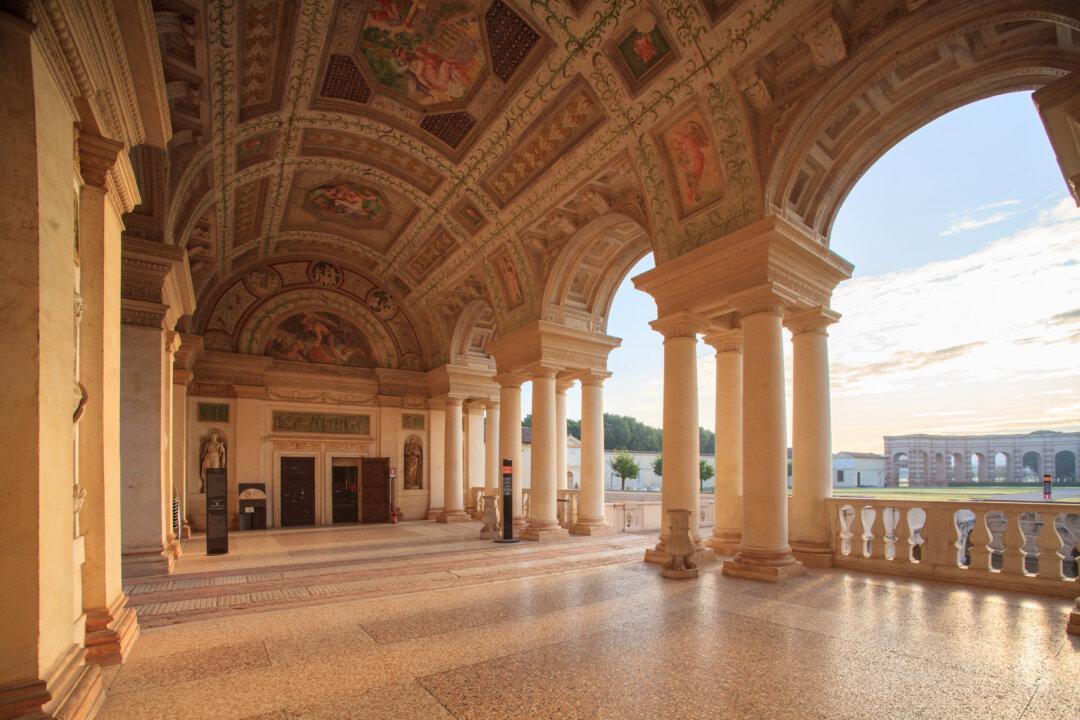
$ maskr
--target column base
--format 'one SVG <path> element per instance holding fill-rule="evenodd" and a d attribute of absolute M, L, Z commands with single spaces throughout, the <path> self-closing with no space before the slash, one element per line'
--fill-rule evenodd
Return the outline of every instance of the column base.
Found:
<path fill-rule="evenodd" d="M 496 529 L 494 530 L 481 530 L 479 533 L 479 538 L 483 540 L 492 540 L 497 538 L 501 536 L 501 529 Z"/>
<path fill-rule="evenodd" d="M 534 523 L 530 522 L 520 534 L 520 539 L 538 542 L 543 542 L 568 538 L 569 534 L 566 529 L 562 528 L 556 522 L 542 522 Z"/>
<path fill-rule="evenodd" d="M 653 564 L 666 565 L 672 556 L 665 550 L 663 541 L 659 541 L 653 548 L 646 549 L 645 554 L 644 561 Z M 699 564 L 717 559 L 713 550 L 702 543 L 696 541 L 694 553 L 689 557 L 695 564 Z"/>
<path fill-rule="evenodd" d="M 516 516 L 512 518 L 513 527 L 516 529 L 524 529 L 527 524 L 527 519 L 523 516 Z"/>
<path fill-rule="evenodd" d="M 1075 635 L 1080 635 L 1080 603 L 1078 603 L 1071 612 L 1068 620 L 1067 629 L 1067 633 Z"/>
<path fill-rule="evenodd" d="M 714 528 L 712 534 L 702 542 L 703 544 L 713 550 L 716 555 L 733 556 L 737 554 L 738 548 L 741 542 L 741 531 L 737 530 Z"/>
<path fill-rule="evenodd" d="M 66 656 L 59 661 L 43 680 L 0 686 L 0 718 L 30 717 L 35 718 L 62 718 L 66 720 L 78 720 L 95 717 L 105 696 L 100 669 L 95 665 L 86 663 L 86 650 L 74 644 Z"/>
<path fill-rule="evenodd" d="M 430 507 L 425 517 L 426 520 L 437 520 L 438 516 L 442 513 L 443 509 L 442 507 Z"/>
<path fill-rule="evenodd" d="M 802 573 L 805 569 L 802 563 L 795 559 L 789 551 L 760 551 L 743 548 L 739 550 L 738 554 L 732 559 L 725 560 L 722 567 L 722 573 L 727 576 L 738 577 L 769 582 L 777 582 Z"/>
<path fill-rule="evenodd" d="M 828 568 L 833 566 L 833 551 L 830 545 L 826 542 L 802 541 L 794 540 L 790 542 L 793 557 L 807 567 L 822 568 Z"/>
<path fill-rule="evenodd" d="M 168 544 L 160 548 L 134 549 L 127 550 L 122 552 L 122 576 L 125 581 L 130 578 L 172 574 L 175 559 L 179 556 L 179 545 L 174 539 Z"/>
<path fill-rule="evenodd" d="M 135 610 L 127 605 L 128 597 L 122 592 L 111 608 L 93 608 L 86 611 L 86 629 L 85 642 L 88 660 L 99 665 L 111 665 L 123 663 L 140 631 Z"/>
<path fill-rule="evenodd" d="M 452 510 L 441 512 L 436 519 L 436 522 L 441 523 L 453 523 L 470 521 L 473 519 L 463 510 Z"/>
<path fill-rule="evenodd" d="M 579 518 L 577 522 L 572 523 L 569 528 L 569 534 L 579 536 L 601 536 L 610 535 L 615 533 L 615 529 L 603 519 L 585 519 Z"/>

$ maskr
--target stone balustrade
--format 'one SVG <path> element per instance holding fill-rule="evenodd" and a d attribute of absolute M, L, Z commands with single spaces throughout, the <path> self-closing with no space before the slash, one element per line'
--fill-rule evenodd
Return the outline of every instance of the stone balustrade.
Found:
<path fill-rule="evenodd" d="M 1068 505 L 1033 502 L 910 501 L 893 499 L 833 498 L 825 501 L 830 523 L 834 564 L 838 567 L 951 581 L 1010 590 L 1024 590 L 1073 598 L 1080 594 L 1080 584 L 1076 583 L 1078 550 L 1071 530 L 1080 520 L 1080 509 Z"/>

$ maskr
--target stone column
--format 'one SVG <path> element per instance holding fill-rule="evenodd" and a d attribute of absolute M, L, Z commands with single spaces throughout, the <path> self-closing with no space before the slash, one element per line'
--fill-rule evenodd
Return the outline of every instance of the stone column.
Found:
<path fill-rule="evenodd" d="M 832 563 L 829 520 L 824 501 L 832 496 L 831 420 L 827 326 L 839 319 L 838 314 L 826 308 L 816 308 L 791 315 L 786 322 L 793 335 L 793 466 L 790 542 L 795 557 L 805 565 L 815 567 L 830 567 Z"/>
<path fill-rule="evenodd" d="M 667 518 L 669 509 L 684 509 L 690 511 L 691 535 L 695 542 L 700 541 L 699 520 L 700 491 L 696 337 L 699 327 L 697 319 L 683 313 L 654 320 L 650 325 L 664 336 L 663 435 L 662 451 L 664 464 L 661 488 L 661 529 L 657 546 L 645 552 L 645 561 L 665 563 L 669 558 L 665 545 L 669 531 Z"/>
<path fill-rule="evenodd" d="M 117 359 L 120 353 L 120 211 L 107 199 L 107 174 L 123 147 L 120 143 L 83 132 L 79 139 L 79 157 L 84 184 L 80 192 L 79 223 L 81 292 L 85 307 L 80 328 L 80 379 L 89 397 L 80 422 L 79 457 L 80 481 L 86 492 L 79 523 L 85 534 L 86 561 L 82 568 L 82 599 L 86 617 L 86 645 L 89 659 L 103 665 L 123 662 L 140 630 L 121 585 L 119 409 L 120 380 Z"/>
<path fill-rule="evenodd" d="M 428 447 L 429 481 L 429 506 L 427 520 L 437 520 L 443 509 L 443 496 L 445 485 L 445 409 L 442 401 L 433 399 L 429 403 L 429 442 Z"/>
<path fill-rule="evenodd" d="M 445 445 L 443 510 L 436 520 L 441 523 L 457 522 L 470 519 L 464 511 L 463 498 L 463 420 L 462 411 L 463 399 L 449 395 L 445 401 Z"/>
<path fill-rule="evenodd" d="M 532 417 L 531 480 L 529 515 L 526 527 L 522 534 L 523 539 L 540 541 L 562 536 L 567 533 L 559 525 L 556 518 L 557 485 L 556 480 L 556 427 L 555 370 L 540 368 L 532 373 Z"/>
<path fill-rule="evenodd" d="M 179 539 L 183 539 L 184 526 L 188 525 L 187 496 L 188 472 L 187 461 L 188 457 L 187 396 L 188 387 L 193 379 L 193 371 L 183 368 L 174 368 L 173 373 L 171 455 L 172 453 L 172 490 L 180 505 L 181 527 L 181 535 Z"/>
<path fill-rule="evenodd" d="M 521 387 L 525 377 L 505 373 L 497 375 L 495 379 L 500 385 L 500 421 L 499 432 L 500 454 L 499 465 L 505 459 L 510 459 L 513 464 L 512 490 L 513 494 L 513 523 L 515 527 L 524 527 L 525 519 L 522 514 L 522 476 Z"/>
<path fill-rule="evenodd" d="M 568 389 L 573 385 L 573 380 L 560 379 L 555 382 L 555 453 L 556 463 L 555 467 L 557 490 L 567 490 L 567 442 L 568 438 L 567 427 L 567 416 L 566 397 Z"/>
<path fill-rule="evenodd" d="M 577 535 L 595 535 L 611 533 L 612 527 L 607 524 L 604 509 L 604 436 L 603 413 L 603 383 L 610 373 L 593 373 L 582 377 L 581 440 L 581 471 L 578 513 L 576 521 L 570 528 L 570 533 Z"/>
<path fill-rule="evenodd" d="M 788 541 L 785 391 L 781 302 L 768 293 L 748 299 L 736 306 L 740 312 L 744 346 L 743 391 L 743 533 L 736 557 L 725 561 L 723 567 L 724 574 L 769 581 L 777 581 L 803 570 L 803 565 L 793 557 Z"/>
<path fill-rule="evenodd" d="M 500 426 L 500 402 L 488 399 L 485 403 L 486 410 L 485 427 L 485 494 L 501 496 L 501 485 L 499 448 Z"/>
<path fill-rule="evenodd" d="M 467 446 L 467 475 L 465 480 L 466 502 L 466 509 L 472 511 L 475 520 L 480 518 L 480 503 L 474 502 L 472 489 L 485 486 L 486 460 L 484 445 L 483 413 L 485 405 L 479 401 L 473 401 L 465 404 L 465 411 Z"/>
<path fill-rule="evenodd" d="M 719 554 L 734 555 L 742 538 L 742 436 L 743 432 L 742 413 L 743 351 L 741 330 L 731 329 L 705 338 L 705 342 L 716 349 L 716 468 L 714 518 L 714 529 L 705 544 Z"/>

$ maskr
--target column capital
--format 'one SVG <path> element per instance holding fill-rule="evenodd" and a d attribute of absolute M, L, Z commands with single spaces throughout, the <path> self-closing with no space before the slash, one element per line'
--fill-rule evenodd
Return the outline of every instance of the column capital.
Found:
<path fill-rule="evenodd" d="M 186 369 L 176 368 L 174 366 L 173 373 L 173 381 L 174 385 L 182 385 L 186 387 L 193 381 L 194 375 L 192 371 Z"/>
<path fill-rule="evenodd" d="M 826 307 L 818 306 L 811 308 L 798 310 L 785 314 L 784 325 L 796 336 L 806 334 L 827 334 L 827 326 L 840 320 L 840 314 Z"/>
<path fill-rule="evenodd" d="M 485 408 L 485 401 L 481 400 L 469 400 L 464 402 L 465 413 L 478 415 L 482 414 Z"/>
<path fill-rule="evenodd" d="M 576 379 L 573 375 L 569 377 L 556 378 L 555 388 L 557 394 L 564 395 L 573 385 Z"/>
<path fill-rule="evenodd" d="M 495 381 L 503 388 L 520 388 L 522 384 L 530 380 L 527 376 L 511 373 L 499 373 L 494 376 Z"/>
<path fill-rule="evenodd" d="M 735 352 L 741 353 L 743 349 L 743 339 L 741 329 L 729 329 L 709 334 L 704 337 L 704 342 L 714 348 L 718 354 L 722 353 Z"/>
<path fill-rule="evenodd" d="M 501 404 L 499 400 L 491 398 L 486 398 L 481 401 L 483 405 L 488 411 L 500 409 Z"/>
<path fill-rule="evenodd" d="M 175 354 L 181 345 L 181 338 L 179 332 L 172 330 L 167 330 L 165 333 L 165 351 L 171 355 Z"/>
<path fill-rule="evenodd" d="M 608 371 L 601 372 L 599 371 L 590 371 L 578 376 L 583 386 L 595 386 L 602 387 L 605 380 L 609 379 L 612 375 L 612 373 Z"/>
<path fill-rule="evenodd" d="M 455 406 L 462 407 L 464 403 L 465 399 L 461 397 L 452 395 L 444 395 L 441 399 L 445 407 Z"/>
<path fill-rule="evenodd" d="M 145 327 L 163 330 L 166 317 L 168 311 L 168 307 L 159 303 L 122 298 L 120 313 L 122 325 Z"/>
<path fill-rule="evenodd" d="M 557 369 L 541 365 L 528 369 L 529 377 L 534 380 L 539 379 L 551 379 L 554 381 L 558 373 Z"/>
<path fill-rule="evenodd" d="M 679 311 L 659 318 L 650 322 L 650 327 L 664 336 L 665 340 L 682 337 L 694 337 L 707 325 L 707 321 L 700 317 L 691 313 Z"/>
<path fill-rule="evenodd" d="M 100 189 L 105 189 L 109 173 L 118 159 L 119 154 L 124 148 L 124 144 L 98 135 L 79 128 L 77 138 L 77 158 L 79 165 L 80 174 L 85 183 Z"/>
<path fill-rule="evenodd" d="M 748 291 L 736 294 L 728 300 L 741 318 L 759 314 L 782 314 L 785 306 L 785 297 L 769 286 L 752 289 Z"/>

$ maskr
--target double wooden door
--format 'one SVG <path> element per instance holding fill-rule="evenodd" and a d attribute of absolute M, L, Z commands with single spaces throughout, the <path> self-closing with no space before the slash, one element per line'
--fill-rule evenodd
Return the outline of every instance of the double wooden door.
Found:
<path fill-rule="evenodd" d="M 287 458 L 281 458 L 281 526 L 313 525 L 315 521 L 315 458 Z"/>

